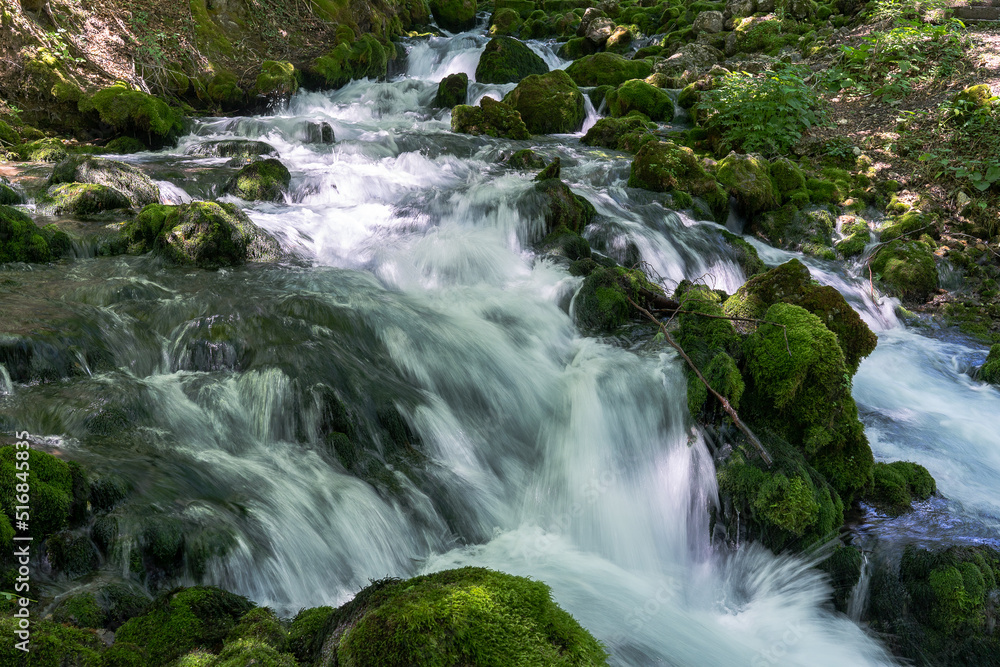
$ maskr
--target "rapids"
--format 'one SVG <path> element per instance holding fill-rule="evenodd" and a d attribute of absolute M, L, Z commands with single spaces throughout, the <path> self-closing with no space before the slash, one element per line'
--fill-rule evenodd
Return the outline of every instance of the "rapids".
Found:
<path fill-rule="evenodd" d="M 227 587 L 290 615 L 301 607 L 342 604 L 371 580 L 472 564 L 536 578 L 552 586 L 555 599 L 606 644 L 618 665 L 892 665 L 879 643 L 829 605 L 830 585 L 807 559 L 774 555 L 750 544 L 732 552 L 711 539 L 708 510 L 718 502 L 711 452 L 688 422 L 683 372 L 675 355 L 647 337 L 603 340 L 585 337 L 573 325 L 573 296 L 580 280 L 529 247 L 544 221 L 530 197 L 531 177 L 498 164 L 503 155 L 525 146 L 562 159 L 564 181 L 595 204 L 600 218 L 586 233 L 596 249 L 620 259 L 637 252 L 668 284 L 699 277 L 731 293 L 746 279 L 728 251 L 706 232 L 715 227 L 666 209 L 649 193 L 626 188 L 629 158 L 581 146 L 577 136 L 541 137 L 522 143 L 450 133 L 448 113 L 430 108 L 440 77 L 455 72 L 473 73 L 486 38 L 473 32 L 409 44 L 407 71 L 386 82 L 356 81 L 334 92 L 300 92 L 286 108 L 255 118 L 198 120 L 177 148 L 126 157 L 149 171 L 172 202 L 214 196 L 224 160 L 184 155 L 189 144 L 239 136 L 270 142 L 294 175 L 289 203 L 250 205 L 249 215 L 300 259 L 282 266 L 253 266 L 210 273 L 169 268 L 153 258 L 80 258 L 67 268 L 35 270 L 23 299 L 71 322 L 67 335 L 99 343 L 110 371 L 84 372 L 54 383 L 16 384 L 0 367 L 0 414 L 35 434 L 66 433 L 47 441 L 98 470 L 117 470 L 136 481 L 135 522 L 153 515 L 184 524 L 216 554 L 186 579 Z M 896 321 L 891 302 L 873 303 L 866 284 L 834 266 L 811 262 L 814 277 L 839 288 L 880 335 L 879 347 L 857 374 L 855 390 L 877 457 L 916 460 L 935 474 L 950 511 L 995 529 L 1000 511 L 993 488 L 1000 472 L 1000 436 L 989 420 L 1000 411 L 1000 393 L 968 379 L 967 370 L 986 353 L 963 342 L 920 336 Z M 362 429 L 385 460 L 368 480 L 351 473 L 325 446 L 319 434 L 324 386 L 358 409 Z M 380 425 L 396 410 L 422 452 L 419 466 L 402 464 Z M 331 123 L 338 141 L 332 146 L 305 143 L 303 127 L 318 120 Z M 502 94 L 513 87 L 470 84 L 470 98 Z M 532 44 L 551 66 L 565 66 L 545 44 Z M 774 265 L 789 255 L 762 247 L 762 258 Z M 122 426 L 112 417 L 123 412 L 135 426 Z"/>

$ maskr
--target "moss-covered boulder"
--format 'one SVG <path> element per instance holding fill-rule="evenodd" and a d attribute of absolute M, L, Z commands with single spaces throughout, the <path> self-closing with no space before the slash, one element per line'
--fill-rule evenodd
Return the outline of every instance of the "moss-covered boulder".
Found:
<path fill-rule="evenodd" d="M 769 269 L 760 258 L 756 248 L 741 237 L 724 230 L 720 230 L 720 235 L 726 243 L 732 250 L 734 254 L 734 258 L 742 270 L 747 278 L 764 273 Z"/>
<path fill-rule="evenodd" d="M 772 15 L 752 16 L 734 21 L 734 30 L 727 35 L 726 46 L 727 56 L 737 53 L 774 52 L 784 43 L 782 39 L 784 26 L 783 21 Z"/>
<path fill-rule="evenodd" d="M 280 247 L 274 239 L 260 229 L 236 205 L 216 202 L 194 202 L 178 206 L 150 205 L 143 209 L 135 220 L 126 223 L 122 233 L 130 253 L 141 253 L 156 249 L 176 264 L 211 268 L 240 265 L 250 261 L 275 261 L 280 255 Z"/>
<path fill-rule="evenodd" d="M 31 505 L 31 535 L 38 542 L 75 522 L 85 519 L 87 496 L 86 486 L 73 482 L 82 476 L 79 466 L 65 462 L 49 454 L 35 449 L 19 450 L 12 446 L 0 448 L 0 506 L 12 525 L 16 517 L 16 506 L 26 504 Z M 17 477 L 17 464 L 25 460 L 29 463 L 31 479 L 28 503 L 16 502 L 16 488 L 23 481 Z"/>
<path fill-rule="evenodd" d="M 499 84 L 519 82 L 528 75 L 548 73 L 549 69 L 542 58 L 536 54 L 524 43 L 511 37 L 494 37 L 485 47 L 476 69 L 475 76 L 477 82 Z"/>
<path fill-rule="evenodd" d="M 539 251 L 547 254 L 565 258 L 571 261 L 590 258 L 591 250 L 588 241 L 578 234 L 565 227 L 559 227 L 543 239 L 538 246 Z"/>
<path fill-rule="evenodd" d="M 836 610 L 842 613 L 847 613 L 850 599 L 861 576 L 864 563 L 864 557 L 860 549 L 852 545 L 847 546 L 838 543 L 831 554 L 816 567 L 829 575 L 834 594 L 833 599 Z"/>
<path fill-rule="evenodd" d="M 643 114 L 653 121 L 669 122 L 673 118 L 674 110 L 673 101 L 665 91 L 640 80 L 631 80 L 624 83 L 614 90 L 607 94 L 606 98 L 611 115 L 615 117 L 625 116 L 634 111 Z"/>
<path fill-rule="evenodd" d="M 53 186 L 46 192 L 46 201 L 41 208 L 56 215 L 71 215 L 86 216 L 114 210 L 131 208 L 131 202 L 124 194 L 114 188 L 101 185 L 78 183 L 69 183 Z"/>
<path fill-rule="evenodd" d="M 244 598 L 213 587 L 195 587 L 170 591 L 158 597 L 144 614 L 128 621 L 118 629 L 115 639 L 116 645 L 129 646 L 139 665 L 165 665 L 198 647 L 212 652 L 221 649 L 226 638 L 236 626 L 239 619 L 253 608 L 254 604 Z"/>
<path fill-rule="evenodd" d="M 24 143 L 14 148 L 15 152 L 19 159 L 25 161 L 53 163 L 57 163 L 65 159 L 69 155 L 63 144 L 59 139 L 39 139 Z"/>
<path fill-rule="evenodd" d="M 883 225 L 879 231 L 880 241 L 885 242 L 904 237 L 914 238 L 921 233 L 927 233 L 933 236 L 938 236 L 934 227 L 935 217 L 916 210 L 908 210 L 897 217 L 891 218 Z"/>
<path fill-rule="evenodd" d="M 828 210 L 821 208 L 801 210 L 794 204 L 790 203 L 779 208 L 765 212 L 754 217 L 750 222 L 749 229 L 758 237 L 777 247 L 799 251 L 816 256 L 821 256 L 832 251 L 835 220 Z"/>
<path fill-rule="evenodd" d="M 892 515 L 897 515 L 910 511 L 914 500 L 925 500 L 936 491 L 936 483 L 925 467 L 911 462 L 897 461 L 892 463 L 876 462 L 872 469 L 872 482 L 862 495 L 862 499 L 870 503 L 880 510 Z"/>
<path fill-rule="evenodd" d="M 111 154 L 124 155 L 147 151 L 148 147 L 141 141 L 132 137 L 118 137 L 108 142 L 105 146 L 106 151 Z"/>
<path fill-rule="evenodd" d="M 546 166 L 543 158 L 534 151 L 530 149 L 522 149 L 513 153 L 506 161 L 507 166 L 514 169 L 523 170 L 542 169 Z"/>
<path fill-rule="evenodd" d="M 469 78 L 467 74 L 463 73 L 456 73 L 444 77 L 439 84 L 434 103 L 434 106 L 441 108 L 451 109 L 458 105 L 466 104 Z"/>
<path fill-rule="evenodd" d="M 977 370 L 976 377 L 981 381 L 993 384 L 1000 385 L 1000 343 L 991 347 L 987 357 L 983 365 Z"/>
<path fill-rule="evenodd" d="M 844 355 L 845 363 L 853 372 L 863 358 L 869 355 L 876 347 L 877 337 L 837 290 L 828 286 L 821 286 L 812 282 L 808 268 L 798 260 L 793 259 L 762 274 L 753 277 L 737 290 L 723 305 L 726 314 L 734 317 L 761 319 L 773 304 L 780 302 L 798 305 L 820 318 L 824 325 L 834 333 Z M 746 331 L 752 329 L 751 325 L 742 325 Z"/>
<path fill-rule="evenodd" d="M 115 85 L 96 92 L 92 95 L 82 98 L 78 104 L 80 111 L 85 113 L 94 112 L 99 116 L 101 121 L 114 128 L 116 132 L 143 140 L 149 145 L 160 146 L 175 140 L 183 130 L 183 116 L 179 110 L 172 107 L 160 99 L 140 91 L 130 89 L 123 85 Z"/>
<path fill-rule="evenodd" d="M 271 102 L 288 98 L 297 92 L 299 84 L 294 65 L 290 62 L 267 60 L 261 64 L 261 68 L 254 85 L 254 94 L 264 98 Z"/>
<path fill-rule="evenodd" d="M 543 583 L 488 570 L 472 567 L 426 575 L 403 581 L 392 579 L 378 581 L 360 592 L 353 600 L 330 614 L 319 632 L 323 639 L 314 638 L 307 644 L 321 647 L 318 652 L 297 656 L 306 665 L 327 654 L 340 665 L 399 667 L 406 665 L 440 666 L 469 664 L 554 665 L 596 666 L 608 664 L 604 649 L 586 630 L 552 601 L 548 587 Z"/>
<path fill-rule="evenodd" d="M 68 236 L 53 225 L 48 225 L 41 229 L 36 226 L 30 217 L 18 209 L 0 205 L 0 263 L 13 262 L 48 262 L 65 254 L 69 251 L 71 244 Z"/>
<path fill-rule="evenodd" d="M 436 22 L 441 28 L 450 32 L 461 32 L 475 27 L 477 4 L 476 0 L 431 0 L 429 4 L 431 12 Z"/>
<path fill-rule="evenodd" d="M 229 71 L 223 70 L 216 71 L 205 87 L 207 96 L 218 107 L 226 111 L 234 111 L 244 107 L 247 99 L 247 94 L 240 85 L 236 75 Z"/>
<path fill-rule="evenodd" d="M 664 296 L 661 288 L 650 282 L 642 271 L 620 267 L 610 267 L 598 266 L 585 278 L 581 287 L 574 300 L 574 310 L 577 323 L 580 327 L 607 332 L 611 331 L 627 323 L 633 318 L 642 315 L 630 304 L 629 299 L 638 304 L 645 306 L 654 298 Z"/>
<path fill-rule="evenodd" d="M 629 60 L 617 54 L 605 52 L 595 54 L 575 60 L 565 71 L 578 86 L 596 86 L 605 85 L 618 86 L 631 79 L 644 79 L 652 73 L 652 66 L 644 60 Z"/>
<path fill-rule="evenodd" d="M 845 258 L 852 258 L 862 254 L 865 249 L 872 239 L 871 231 L 866 221 L 859 218 L 852 221 L 845 221 L 841 229 L 844 238 L 837 242 L 835 246 L 838 253 Z"/>
<path fill-rule="evenodd" d="M 808 193 L 805 174 L 797 164 L 784 157 L 778 157 L 771 161 L 769 171 L 778 203 L 808 203 Z"/>
<path fill-rule="evenodd" d="M 670 141 L 646 142 L 639 150 L 632 163 L 628 186 L 666 193 L 681 191 L 704 200 L 717 221 L 724 221 L 728 213 L 728 197 L 712 175 L 708 173 L 690 148 L 680 146 Z"/>
<path fill-rule="evenodd" d="M 491 16 L 489 28 L 488 32 L 490 36 L 508 36 L 515 35 L 520 30 L 524 23 L 519 13 L 513 8 L 505 7 L 496 10 Z"/>
<path fill-rule="evenodd" d="M 751 215 L 774 208 L 778 204 L 770 174 L 770 163 L 759 155 L 731 153 L 718 162 L 717 175 L 718 181 L 727 188 L 747 214 Z"/>
<path fill-rule="evenodd" d="M 487 96 L 481 99 L 479 106 L 459 105 L 452 109 L 451 128 L 453 132 L 475 135 L 484 135 L 514 139 L 527 139 L 531 136 L 519 112 L 510 106 Z"/>
<path fill-rule="evenodd" d="M 879 283 L 885 287 L 891 295 L 896 296 L 909 303 L 921 303 L 927 300 L 932 293 L 938 289 L 938 275 L 933 252 L 923 243 L 918 241 L 910 242 L 895 240 L 876 251 L 870 261 L 870 266 Z"/>
<path fill-rule="evenodd" d="M 635 116 L 620 118 L 602 118 L 595 123 L 580 140 L 582 144 L 590 146 L 598 146 L 616 150 L 638 150 L 646 141 L 656 141 L 655 137 L 649 133 L 646 121 Z"/>
<path fill-rule="evenodd" d="M 160 191 L 150 178 L 136 168 L 122 162 L 89 156 L 71 156 L 56 165 L 49 180 L 49 185 L 66 184 L 92 184 L 112 189 L 125 196 L 131 205 L 139 208 L 149 204 L 158 203 L 160 199 Z"/>
<path fill-rule="evenodd" d="M 304 72 L 305 83 L 314 88 L 339 88 L 356 79 L 384 77 L 387 73 L 389 59 L 395 55 L 394 47 L 388 42 L 384 43 L 371 34 L 364 34 L 358 37 L 345 25 L 337 33 L 336 45 L 331 51 L 314 59 Z"/>
<path fill-rule="evenodd" d="M 564 227 L 575 233 L 580 233 L 586 225 L 592 221 L 596 214 L 594 206 L 582 196 L 574 194 L 568 186 L 557 178 L 547 178 L 537 182 L 533 192 L 527 196 L 529 205 L 536 210 L 540 210 L 544 213 L 545 227 L 545 234 L 550 234 L 559 228 Z"/>
<path fill-rule="evenodd" d="M 13 146 L 21 143 L 22 139 L 21 134 L 4 121 L 0 119 L 0 147 L 5 146 Z"/>
<path fill-rule="evenodd" d="M 194 156 L 207 157 L 254 159 L 265 157 L 275 157 L 279 154 L 271 144 L 261 141 L 238 139 L 202 142 L 188 146 L 185 150 L 185 154 Z"/>
<path fill-rule="evenodd" d="M 0 206 L 7 206 L 16 205 L 24 203 L 24 198 L 18 190 L 15 190 L 11 183 L 0 177 Z"/>
<path fill-rule="evenodd" d="M 291 176 L 287 168 L 277 159 L 271 158 L 254 162 L 241 168 L 226 184 L 223 189 L 225 193 L 233 195 L 249 201 L 265 201 L 282 202 L 290 184 Z"/>
<path fill-rule="evenodd" d="M 1000 650 L 1000 636 L 994 626 L 1000 577 L 1000 552 L 988 546 L 953 546 L 946 549 L 926 550 L 907 545 L 897 565 L 891 561 L 882 565 L 873 573 L 867 619 L 875 632 L 893 637 L 894 652 L 919 664 L 993 665 Z"/>
<path fill-rule="evenodd" d="M 585 117 L 584 98 L 577 86 L 564 70 L 555 70 L 546 74 L 526 76 L 514 89 L 504 97 L 504 102 L 518 111 L 529 131 L 534 134 L 569 133 L 579 130 Z"/>
<path fill-rule="evenodd" d="M 102 656 L 105 645 L 94 631 L 67 626 L 47 619 L 32 619 L 30 631 L 29 651 L 25 652 L 15 645 L 21 641 L 16 632 L 20 629 L 19 620 L 11 615 L 0 616 L 0 631 L 7 639 L 0 644 L 0 664 L 12 667 L 94 667 L 103 665 Z"/>

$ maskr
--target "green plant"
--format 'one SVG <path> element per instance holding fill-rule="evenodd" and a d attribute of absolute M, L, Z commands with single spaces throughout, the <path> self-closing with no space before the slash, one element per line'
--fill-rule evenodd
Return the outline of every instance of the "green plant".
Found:
<path fill-rule="evenodd" d="M 806 130 L 822 122 L 826 118 L 820 97 L 804 80 L 807 69 L 790 66 L 776 71 L 766 71 L 757 76 L 742 72 L 735 72 L 722 77 L 713 90 L 703 92 L 696 109 L 702 115 L 704 128 L 720 136 L 724 151 L 731 149 L 762 153 L 768 156 L 782 154 L 798 141 Z"/>

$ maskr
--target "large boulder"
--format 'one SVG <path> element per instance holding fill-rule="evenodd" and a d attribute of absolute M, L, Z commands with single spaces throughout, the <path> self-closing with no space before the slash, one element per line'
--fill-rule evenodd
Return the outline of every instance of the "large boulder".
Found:
<path fill-rule="evenodd" d="M 596 214 L 594 206 L 586 199 L 573 193 L 567 185 L 557 178 L 545 178 L 537 182 L 531 201 L 534 207 L 540 208 L 544 211 L 545 227 L 545 234 L 551 234 L 562 226 L 574 233 L 580 233 L 586 225 L 592 221 Z"/>
<path fill-rule="evenodd" d="M 679 146 L 672 141 L 646 142 L 640 149 L 633 160 L 628 185 L 657 192 L 671 193 L 675 191 L 681 191 L 693 196 L 702 198 L 709 207 L 717 221 L 724 221 L 728 213 L 728 197 L 712 175 L 708 173 L 690 148 Z"/>
<path fill-rule="evenodd" d="M 226 184 L 222 190 L 226 193 L 236 196 L 248 201 L 256 200 L 282 202 L 290 184 L 291 177 L 287 168 L 278 159 L 270 158 L 265 160 L 254 162 L 241 168 Z"/>
<path fill-rule="evenodd" d="M 585 118 L 585 108 L 583 95 L 568 74 L 562 70 L 555 70 L 546 74 L 526 76 L 516 88 L 505 96 L 504 102 L 518 111 L 529 131 L 534 134 L 569 133 L 579 130 Z"/>
<path fill-rule="evenodd" d="M 595 123 L 580 140 L 582 144 L 590 146 L 598 146 L 618 150 L 637 150 L 644 142 L 656 140 L 654 136 L 648 132 L 645 121 L 638 117 L 632 116 L 621 118 L 602 118 Z"/>
<path fill-rule="evenodd" d="M 468 75 L 464 73 L 455 73 L 445 77 L 439 84 L 434 104 L 437 107 L 451 109 L 460 104 L 465 104 L 467 98 L 468 82 Z"/>
<path fill-rule="evenodd" d="M 56 215 L 92 215 L 107 211 L 130 208 L 131 203 L 125 195 L 115 188 L 100 185 L 85 183 L 66 183 L 50 187 L 46 197 L 50 200 L 42 208 Z"/>
<path fill-rule="evenodd" d="M 15 190 L 11 183 L 0 176 L 0 204 L 5 206 L 21 204 L 24 203 L 24 198 L 18 190 Z"/>
<path fill-rule="evenodd" d="M 524 43 L 510 37 L 494 37 L 486 46 L 477 66 L 475 76 L 477 82 L 494 84 L 515 83 L 532 74 L 544 74 L 550 70 L 542 58 L 536 54 Z"/>
<path fill-rule="evenodd" d="M 706 33 L 713 34 L 721 32 L 724 27 L 724 16 L 722 12 L 718 11 L 702 11 L 696 17 L 692 25 L 694 31 L 700 33 Z"/>
<path fill-rule="evenodd" d="M 908 303 L 923 303 L 934 292 L 938 289 L 938 274 L 933 253 L 927 245 L 919 241 L 907 242 L 898 239 L 880 247 L 870 260 L 870 267 L 880 282 L 892 296 L 896 296 Z"/>
<path fill-rule="evenodd" d="M 429 4 L 433 17 L 440 27 L 451 32 L 461 32 L 475 27 L 477 4 L 476 0 L 431 0 Z"/>
<path fill-rule="evenodd" d="M 15 262 L 47 262 L 68 252 L 71 244 L 67 235 L 52 225 L 39 229 L 28 215 L 16 208 L 0 205 L 0 263 Z"/>
<path fill-rule="evenodd" d="M 518 111 L 506 104 L 487 96 L 480 101 L 480 106 L 458 105 L 452 111 L 451 128 L 453 132 L 474 135 L 485 135 L 519 140 L 530 138 L 530 133 Z"/>
<path fill-rule="evenodd" d="M 160 199 L 160 190 L 144 173 L 132 166 L 122 162 L 89 156 L 71 156 L 56 165 L 49 180 L 50 185 L 69 183 L 93 184 L 115 189 L 127 198 L 131 205 L 137 208 L 153 203 L 158 203 Z"/>
<path fill-rule="evenodd" d="M 778 203 L 770 175 L 770 166 L 767 160 L 758 155 L 731 153 L 718 162 L 717 175 L 718 181 L 727 188 L 747 214 L 751 215 L 774 208 Z"/>
<path fill-rule="evenodd" d="M 653 68 L 649 63 L 643 60 L 630 60 L 613 53 L 603 52 L 581 58 L 572 63 L 565 71 L 578 86 L 595 86 L 608 85 L 617 86 L 631 79 L 644 79 L 652 73 Z"/>
<path fill-rule="evenodd" d="M 597 17 L 588 24 L 584 37 L 596 48 L 603 48 L 615 29 L 615 23 L 612 19 L 605 17 Z"/>
<path fill-rule="evenodd" d="M 151 205 L 144 208 L 136 219 L 126 224 L 123 234 L 130 253 L 141 253 L 156 249 L 176 264 L 213 268 L 241 265 L 249 261 L 274 261 L 280 257 L 280 247 L 276 241 L 252 222 L 249 217 L 233 204 L 210 202 L 193 202 L 179 206 Z"/>
<path fill-rule="evenodd" d="M 984 363 L 976 372 L 977 379 L 991 384 L 1000 385 L 1000 343 L 992 346 Z"/>
<path fill-rule="evenodd" d="M 687 73 L 686 78 L 688 82 L 696 79 L 707 73 L 724 58 L 724 53 L 709 45 L 692 42 L 683 46 L 664 61 L 658 62 L 655 68 L 656 72 L 672 77 L 679 77 Z"/>
<path fill-rule="evenodd" d="M 674 116 L 674 104 L 669 95 L 663 90 L 641 80 L 630 80 L 607 94 L 606 99 L 612 117 L 619 117 L 627 115 L 633 111 L 637 111 L 647 116 L 650 120 L 669 122 Z"/>

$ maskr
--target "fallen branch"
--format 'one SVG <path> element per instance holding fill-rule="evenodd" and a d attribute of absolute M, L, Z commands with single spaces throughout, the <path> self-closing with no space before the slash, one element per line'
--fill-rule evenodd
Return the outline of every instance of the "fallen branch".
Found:
<path fill-rule="evenodd" d="M 681 346 L 674 340 L 665 327 L 654 315 L 631 299 L 627 294 L 626 297 L 630 304 L 653 322 L 657 324 L 669 344 L 676 350 L 707 389 L 718 401 L 728 415 L 755 447 L 767 466 L 771 466 L 773 460 L 760 441 L 742 421 L 735 410 L 724 396 L 720 394 L 713 388 Z"/>

